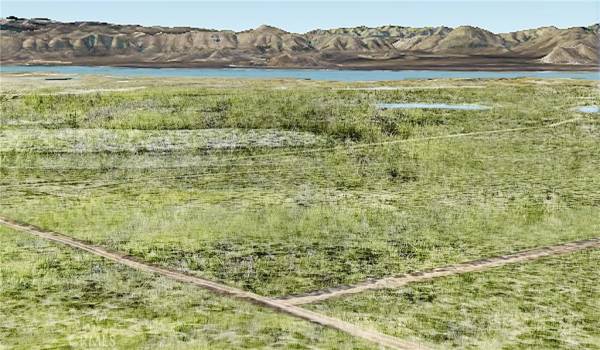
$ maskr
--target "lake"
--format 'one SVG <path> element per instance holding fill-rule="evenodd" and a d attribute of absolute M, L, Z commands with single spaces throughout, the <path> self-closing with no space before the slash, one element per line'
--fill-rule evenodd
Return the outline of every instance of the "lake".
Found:
<path fill-rule="evenodd" d="M 517 78 L 521 77 L 542 78 L 565 78 L 591 80 L 600 80 L 600 73 L 591 71 L 508 71 L 504 72 L 492 71 L 452 71 L 418 70 L 389 71 L 381 70 L 338 70 L 316 69 L 280 69 L 248 68 L 141 68 L 93 66 L 8 66 L 0 66 L 0 72 L 53 72 L 61 74 L 87 74 L 140 77 L 210 77 L 233 78 L 261 78 L 265 79 L 288 78 L 319 80 L 348 81 L 377 81 L 423 79 L 454 78 Z"/>

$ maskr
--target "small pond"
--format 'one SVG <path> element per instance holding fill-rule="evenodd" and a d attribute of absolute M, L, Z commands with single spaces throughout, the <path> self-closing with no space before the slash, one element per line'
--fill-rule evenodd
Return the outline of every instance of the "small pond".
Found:
<path fill-rule="evenodd" d="M 593 105 L 589 105 L 591 106 L 584 106 L 576 107 L 575 109 L 580 112 L 587 113 L 599 113 L 600 111 L 600 107 Z"/>
<path fill-rule="evenodd" d="M 486 106 L 471 104 L 456 104 L 434 103 L 378 103 L 377 107 L 381 109 L 438 109 L 461 110 L 486 110 L 491 107 Z"/>

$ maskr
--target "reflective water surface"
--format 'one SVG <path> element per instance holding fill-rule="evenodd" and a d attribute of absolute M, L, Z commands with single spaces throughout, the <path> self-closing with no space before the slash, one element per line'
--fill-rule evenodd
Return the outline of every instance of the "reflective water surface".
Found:
<path fill-rule="evenodd" d="M 408 70 L 396 71 L 374 70 L 339 70 L 317 69 L 288 69 L 254 68 L 143 68 L 121 67 L 89 66 L 24 66 L 4 65 L 0 67 L 0 72 L 53 72 L 63 74 L 92 74 L 116 76 L 180 77 L 211 77 L 234 78 L 290 78 L 320 80 L 349 81 L 376 81 L 422 79 L 457 78 L 516 78 L 521 77 L 544 78 L 566 78 L 590 80 L 600 80 L 600 73 L 592 71 L 455 71 L 427 70 Z"/>
<path fill-rule="evenodd" d="M 471 104 L 456 104 L 434 103 L 378 103 L 377 106 L 382 109 L 439 109 L 462 110 L 485 110 L 491 107 Z"/>

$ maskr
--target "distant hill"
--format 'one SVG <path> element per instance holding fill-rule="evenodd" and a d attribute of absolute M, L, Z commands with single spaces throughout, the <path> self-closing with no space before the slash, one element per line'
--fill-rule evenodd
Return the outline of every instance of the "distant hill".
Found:
<path fill-rule="evenodd" d="M 0 20 L 0 58 L 3 64 L 63 64 L 154 66 L 218 67 L 237 66 L 268 67 L 296 67 L 410 69 L 549 69 L 597 69 L 599 62 L 600 25 L 562 29 L 548 27 L 496 34 L 481 28 L 465 26 L 455 28 L 441 27 L 414 28 L 398 26 L 340 28 L 324 30 L 318 29 L 303 34 L 291 33 L 278 28 L 264 25 L 257 28 L 240 32 L 184 27 L 147 27 L 136 25 L 119 25 L 95 22 L 80 22 L 62 23 L 43 18 L 27 19 L 8 17 Z"/>

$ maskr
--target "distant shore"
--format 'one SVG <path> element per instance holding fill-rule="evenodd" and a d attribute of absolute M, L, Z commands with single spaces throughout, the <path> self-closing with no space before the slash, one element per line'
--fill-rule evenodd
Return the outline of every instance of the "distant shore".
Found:
<path fill-rule="evenodd" d="M 416 70 L 449 71 L 575 71 L 600 71 L 600 65 L 577 65 L 549 64 L 522 62 L 501 62 L 494 60 L 488 63 L 482 60 L 470 63 L 466 59 L 459 62 L 448 61 L 445 65 L 440 62 L 406 62 L 394 60 L 374 62 L 362 61 L 350 63 L 317 65 L 313 66 L 291 65 L 257 65 L 240 63 L 222 62 L 157 62 L 125 61 L 105 59 L 98 60 L 80 60 L 67 62 L 54 60 L 25 62 L 8 60 L 0 60 L 0 66 L 91 66 L 100 66 L 134 68 L 209 68 L 274 69 L 316 69 L 339 70 L 380 70 L 393 71 Z"/>
<path fill-rule="evenodd" d="M 418 68 L 394 70 L 388 68 L 383 70 L 379 69 L 337 67 L 333 68 L 306 67 L 241 66 L 201 67 L 195 66 L 191 67 L 171 64 L 167 66 L 145 65 L 49 65 L 40 65 L 39 61 L 34 65 L 5 65 L 0 68 L 1 74 L 22 73 L 52 73 L 65 76 L 80 75 L 120 76 L 143 77 L 182 77 L 270 79 L 328 80 L 333 81 L 374 81 L 452 79 L 500 79 L 523 78 L 546 79 L 578 79 L 600 81 L 600 73 L 595 70 L 548 70 L 548 68 L 536 70 L 529 66 L 527 70 L 520 70 L 516 68 L 499 70 L 451 69 L 443 69 L 439 66 L 432 69 L 422 69 Z"/>

